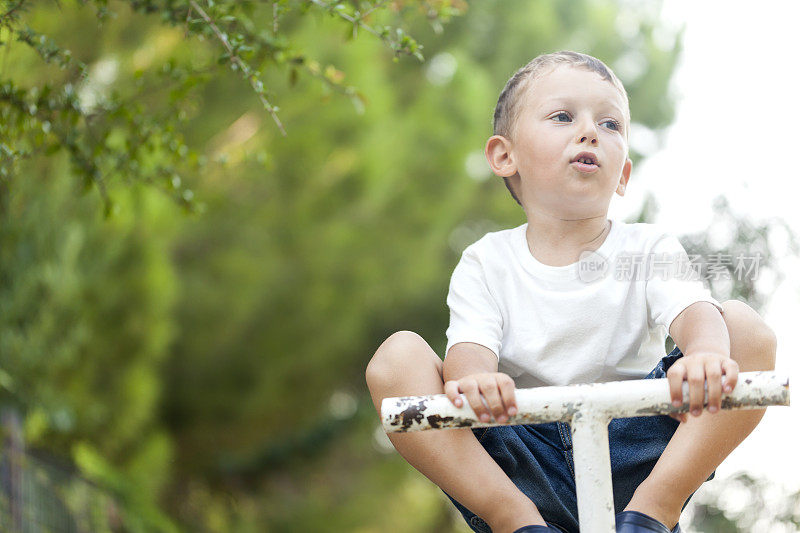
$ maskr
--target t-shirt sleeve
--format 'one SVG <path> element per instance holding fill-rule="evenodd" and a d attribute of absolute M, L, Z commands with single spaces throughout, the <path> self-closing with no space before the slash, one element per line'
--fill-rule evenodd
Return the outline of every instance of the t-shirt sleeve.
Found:
<path fill-rule="evenodd" d="M 489 348 L 498 359 L 502 341 L 502 317 L 498 306 L 487 285 L 484 271 L 474 247 L 470 246 L 465 250 L 451 277 L 447 302 L 450 312 L 450 320 L 446 335 L 448 340 L 445 355 L 453 345 L 462 342 L 472 342 Z"/>
<path fill-rule="evenodd" d="M 722 308 L 719 302 L 713 298 L 709 290 L 705 285 L 700 274 L 690 263 L 688 255 L 679 240 L 673 235 L 663 234 L 651 250 L 650 274 L 646 276 L 646 294 L 649 323 L 665 326 L 668 333 L 672 321 L 686 308 L 695 302 L 704 301 L 711 303 L 722 313 Z"/>

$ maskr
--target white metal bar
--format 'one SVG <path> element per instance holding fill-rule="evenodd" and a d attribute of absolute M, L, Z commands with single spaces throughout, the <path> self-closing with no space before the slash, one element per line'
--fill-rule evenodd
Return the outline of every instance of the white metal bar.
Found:
<path fill-rule="evenodd" d="M 571 429 L 577 498 L 578 514 L 581 530 L 589 532 L 616 532 L 608 432 L 610 418 L 606 415 L 592 411 L 582 411 L 575 414 L 570 423 Z M 580 449 L 580 454 L 574 451 Z"/>
<path fill-rule="evenodd" d="M 383 426 L 387 432 L 400 432 L 455 428 L 529 424 L 557 421 L 569 422 L 572 434 L 579 522 L 582 530 L 591 533 L 615 533 L 615 520 L 608 434 L 608 426 L 610 419 L 684 412 L 689 410 L 688 382 L 683 383 L 684 405 L 677 407 L 672 405 L 667 379 L 649 379 L 578 385 L 518 389 L 514 392 L 519 414 L 510 417 L 508 424 L 480 421 L 463 396 L 463 407 L 455 407 L 445 394 L 383 399 L 381 411 Z M 777 405 L 790 405 L 788 375 L 768 371 L 740 373 L 734 390 L 730 393 L 722 393 L 722 409 L 754 409 Z M 703 404 L 707 405 L 707 389 Z"/>
<path fill-rule="evenodd" d="M 689 410 L 688 382 L 683 383 L 683 406 L 672 406 L 669 390 L 668 379 L 659 379 L 633 380 L 602 383 L 517 389 L 515 395 L 518 411 L 505 425 L 534 424 L 555 421 L 570 422 L 576 412 L 586 409 L 607 414 L 610 419 L 684 412 Z M 463 396 L 463 407 L 456 407 L 443 393 L 438 395 L 385 398 L 382 403 L 382 424 L 387 433 L 436 429 L 496 426 L 497 421 L 481 422 Z M 722 393 L 722 409 L 753 409 L 775 405 L 789 405 L 789 375 L 768 371 L 740 373 L 734 390 L 730 393 Z M 707 406 L 707 394 L 702 405 Z"/>

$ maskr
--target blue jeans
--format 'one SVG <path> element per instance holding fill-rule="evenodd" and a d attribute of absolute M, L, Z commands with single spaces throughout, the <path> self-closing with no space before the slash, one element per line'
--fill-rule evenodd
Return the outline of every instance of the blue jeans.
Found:
<path fill-rule="evenodd" d="M 534 502 L 545 521 L 567 533 L 579 533 L 575 478 L 570 427 L 568 423 L 551 422 L 540 424 L 472 428 L 473 432 L 482 445 L 520 490 Z M 609 441 L 615 513 L 621 512 L 631 499 L 636 488 L 649 475 L 680 423 L 666 415 L 612 419 L 609 425 Z M 491 533 L 488 524 L 448 495 L 474 532 Z M 677 347 L 664 357 L 645 379 L 666 378 L 666 372 L 672 364 L 683 355 Z M 682 507 L 689 502 L 691 494 Z M 713 472 L 707 481 L 714 478 Z"/>

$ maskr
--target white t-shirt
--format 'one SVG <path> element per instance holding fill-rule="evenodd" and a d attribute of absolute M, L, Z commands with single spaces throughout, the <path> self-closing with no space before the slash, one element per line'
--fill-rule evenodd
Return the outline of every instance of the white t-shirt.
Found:
<path fill-rule="evenodd" d="M 711 295 L 678 239 L 657 225 L 641 223 L 629 224 L 612 219 L 611 231 L 597 251 L 584 253 L 578 262 L 565 266 L 548 266 L 535 259 L 529 249 L 526 237 L 527 223 L 515 228 L 489 233 L 465 249 L 452 275 L 447 301 L 450 311 L 446 353 L 455 343 L 470 342 L 488 347 L 498 358 L 498 370 L 514 378 L 517 388 L 626 380 L 644 378 L 665 354 L 665 342 L 671 322 L 684 309 L 696 301 L 707 301 L 722 309 Z"/>

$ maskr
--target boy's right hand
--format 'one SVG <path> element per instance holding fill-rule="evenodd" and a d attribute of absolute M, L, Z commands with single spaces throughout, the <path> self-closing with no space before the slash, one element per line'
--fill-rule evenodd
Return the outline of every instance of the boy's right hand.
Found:
<path fill-rule="evenodd" d="M 461 393 L 465 395 L 470 406 L 482 422 L 489 422 L 492 415 L 498 423 L 506 423 L 509 416 L 517 415 L 517 407 L 515 401 L 515 384 L 512 378 L 506 374 L 498 372 L 492 373 L 480 373 L 468 375 L 458 380 L 447 381 L 444 385 L 444 391 L 447 396 L 456 407 L 462 407 L 463 401 L 460 395 Z M 489 409 L 484 405 L 481 396 L 486 399 Z"/>

